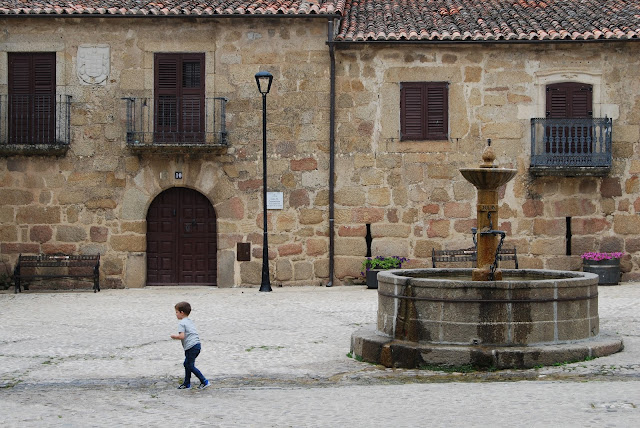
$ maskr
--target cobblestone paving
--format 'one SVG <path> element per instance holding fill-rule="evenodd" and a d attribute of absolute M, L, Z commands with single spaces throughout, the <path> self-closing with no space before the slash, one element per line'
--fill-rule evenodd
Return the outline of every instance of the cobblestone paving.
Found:
<path fill-rule="evenodd" d="M 180 425 L 234 427 L 330 427 L 345 425 L 360 427 L 459 426 L 561 426 L 574 427 L 608 426 L 631 427 L 640 425 L 640 283 L 627 283 L 613 287 L 600 287 L 599 309 L 602 332 L 620 335 L 626 344 L 623 352 L 599 359 L 530 370 L 509 370 L 493 372 L 451 373 L 423 370 L 394 370 L 359 362 L 347 356 L 351 334 L 361 326 L 376 322 L 377 294 L 362 287 L 307 287 L 275 288 L 272 293 L 259 293 L 256 289 L 154 288 L 85 292 L 0 294 L 0 421 L 3 427 L 59 426 L 72 427 L 101 426 L 161 426 Z M 197 364 L 214 385 L 206 390 L 176 391 L 183 371 L 181 344 L 168 338 L 177 325 L 172 305 L 181 300 L 190 301 L 204 347 Z"/>

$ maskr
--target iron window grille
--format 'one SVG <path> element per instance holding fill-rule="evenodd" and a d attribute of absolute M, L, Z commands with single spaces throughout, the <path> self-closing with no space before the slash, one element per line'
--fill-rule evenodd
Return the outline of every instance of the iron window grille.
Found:
<path fill-rule="evenodd" d="M 0 95 L 0 153 L 7 155 L 16 154 L 63 154 L 68 150 L 70 139 L 71 95 L 39 95 L 33 94 L 21 95 Z"/>
<path fill-rule="evenodd" d="M 128 97 L 124 99 L 126 103 L 126 140 L 129 147 L 136 149 L 159 147 L 200 147 L 205 148 L 226 147 L 228 143 L 226 127 L 226 108 L 227 98 L 222 97 L 204 98 L 204 104 L 200 98 L 189 97 L 162 96 L 157 99 Z"/>

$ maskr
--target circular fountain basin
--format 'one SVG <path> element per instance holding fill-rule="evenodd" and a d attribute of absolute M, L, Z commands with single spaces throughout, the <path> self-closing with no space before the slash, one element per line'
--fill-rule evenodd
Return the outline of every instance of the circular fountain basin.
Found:
<path fill-rule="evenodd" d="M 503 270 L 503 281 L 471 281 L 471 269 L 407 269 L 380 272 L 378 276 L 378 305 L 377 328 L 356 332 L 352 339 L 352 351 L 365 360 L 391 367 L 418 367 L 425 364 L 436 365 L 473 365 L 483 367 L 532 367 L 607 355 L 622 349 L 622 340 L 600 334 L 598 311 L 598 276 L 587 272 L 552 271 L 548 270 Z"/>

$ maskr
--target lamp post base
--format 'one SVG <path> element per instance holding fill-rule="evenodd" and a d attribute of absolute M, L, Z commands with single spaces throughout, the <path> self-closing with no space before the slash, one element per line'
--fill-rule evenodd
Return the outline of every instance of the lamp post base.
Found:
<path fill-rule="evenodd" d="M 262 292 L 271 292 L 272 290 L 270 284 L 261 284 L 259 291 Z"/>
<path fill-rule="evenodd" d="M 262 270 L 262 278 L 261 285 L 259 291 L 262 292 L 271 292 L 272 290 L 270 283 L 269 273 L 268 262 L 266 258 L 264 258 Z M 263 255 L 263 257 L 267 257 L 265 256 Z"/>

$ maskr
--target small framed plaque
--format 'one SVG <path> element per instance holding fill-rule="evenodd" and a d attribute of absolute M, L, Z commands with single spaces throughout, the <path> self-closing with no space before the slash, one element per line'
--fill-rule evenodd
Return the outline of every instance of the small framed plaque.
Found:
<path fill-rule="evenodd" d="M 284 209 L 283 208 L 283 192 L 267 192 L 267 209 L 280 210 Z"/>

